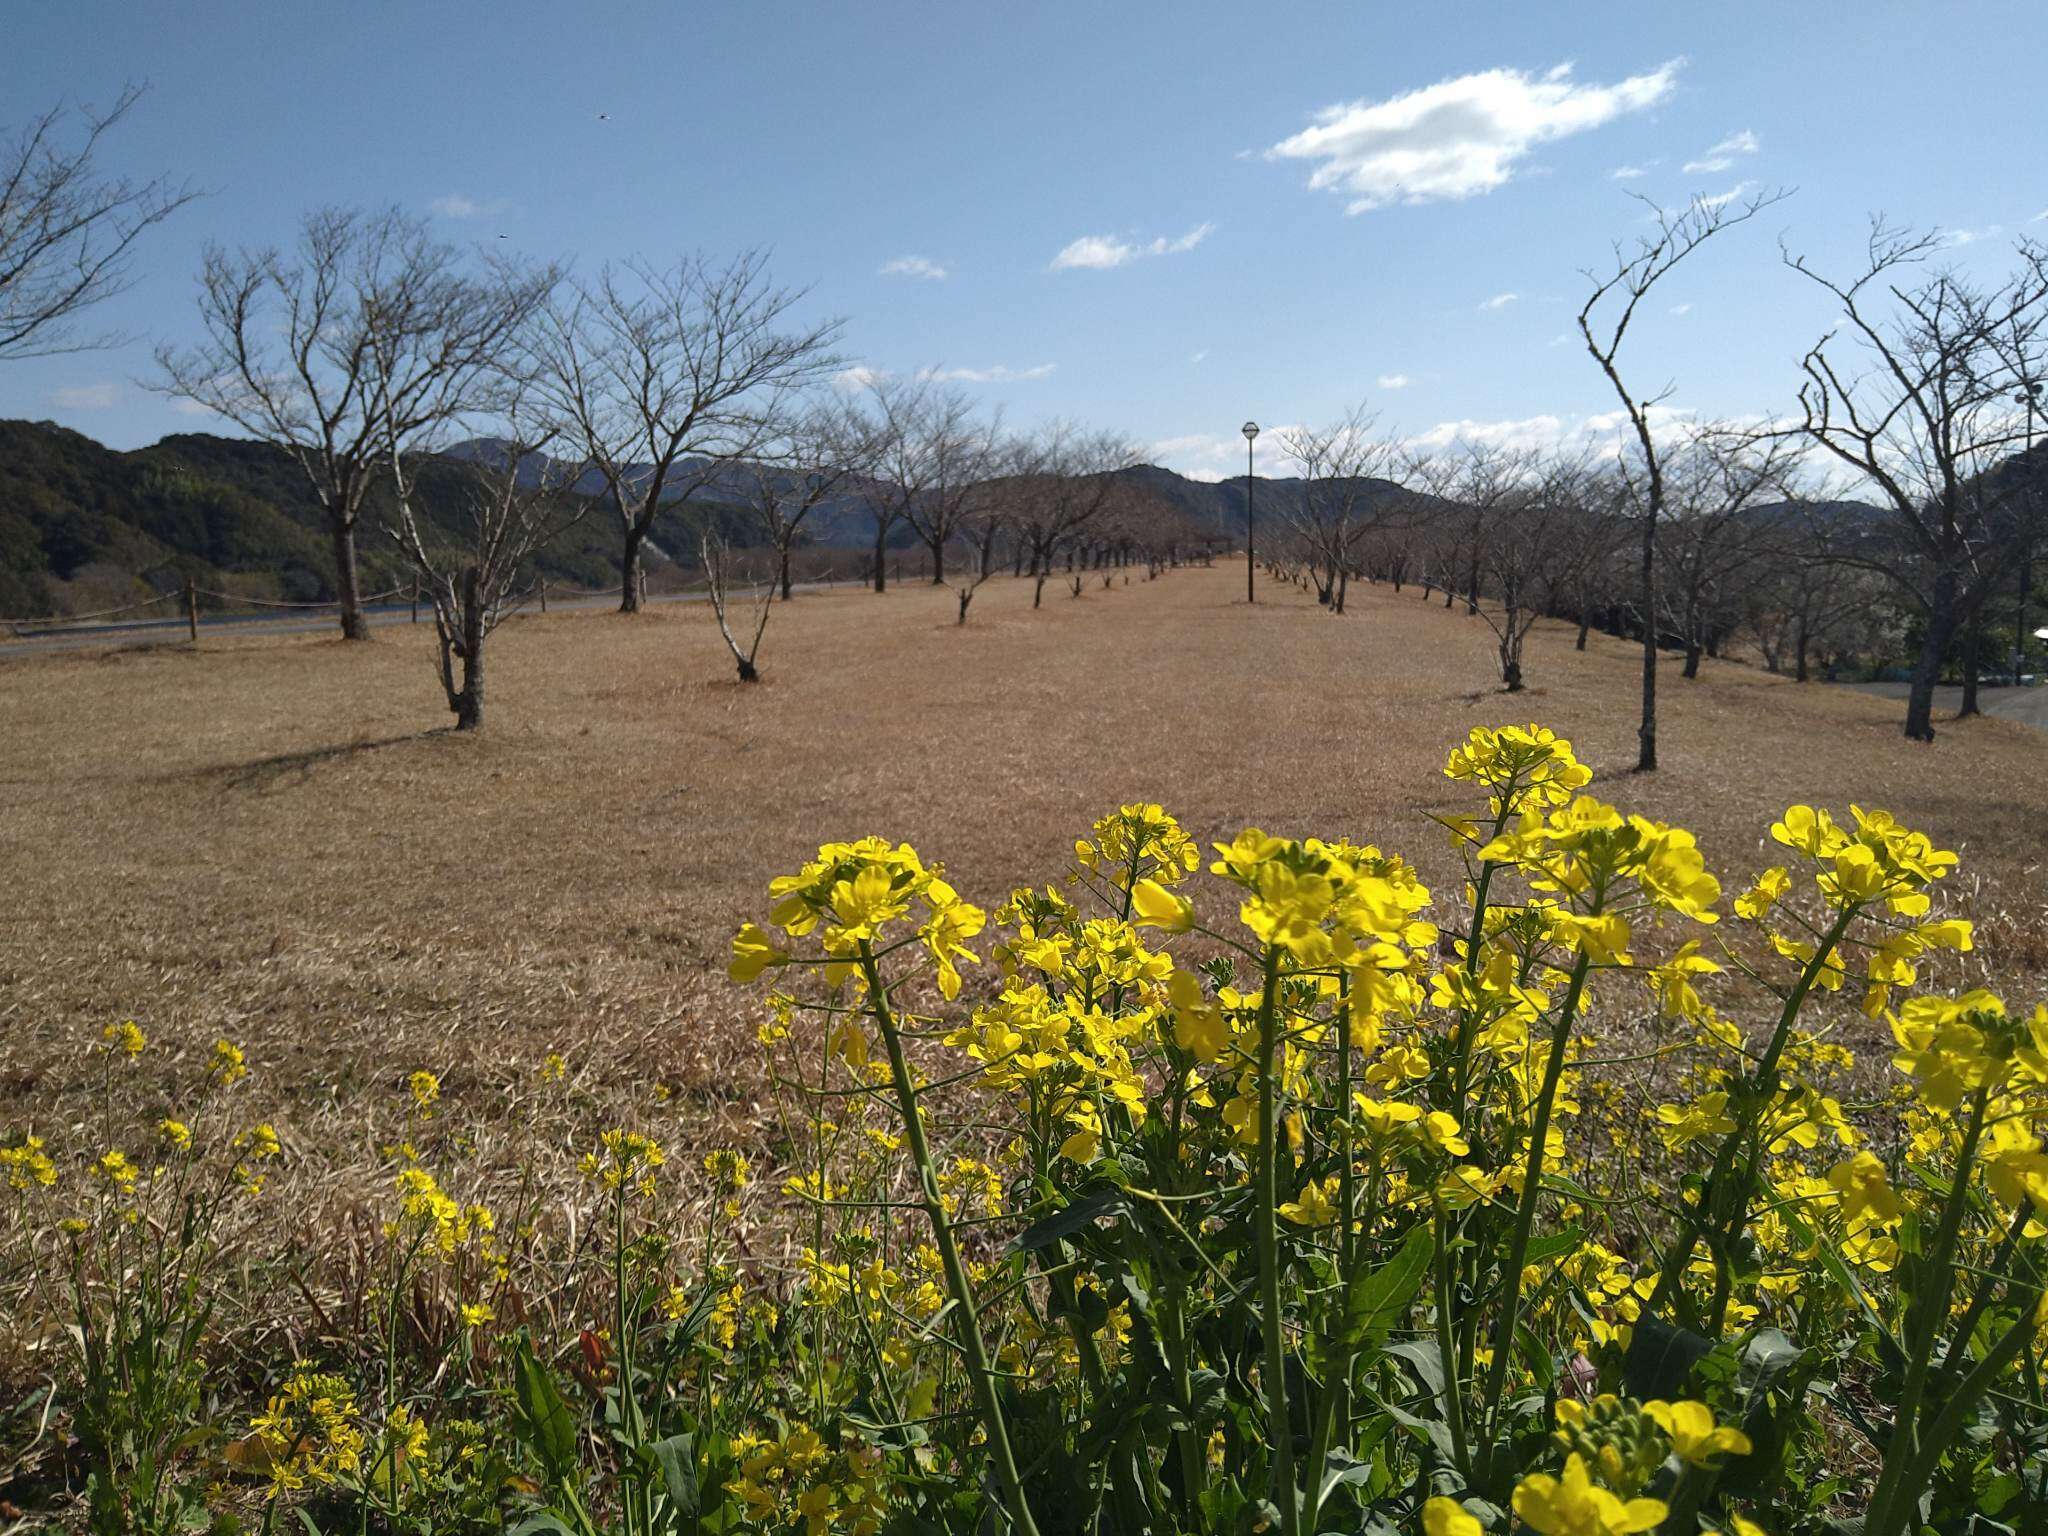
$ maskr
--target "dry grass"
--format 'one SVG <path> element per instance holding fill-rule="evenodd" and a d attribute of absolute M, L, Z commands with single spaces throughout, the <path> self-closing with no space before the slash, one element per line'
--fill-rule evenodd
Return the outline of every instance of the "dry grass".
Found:
<path fill-rule="evenodd" d="M 494 641 L 490 730 L 474 739 L 444 732 L 425 628 L 383 630 L 370 646 L 277 638 L 0 663 L 0 852 L 8 872 L 8 920 L 0 926 L 0 1097 L 54 1140 L 95 1118 L 97 1078 L 78 1046 L 106 1020 L 133 1015 L 172 1056 L 152 1084 L 226 1034 L 248 1047 L 257 1098 L 299 1156 L 280 1181 L 299 1209 L 367 1194 L 378 1146 L 401 1125 L 406 1071 L 430 1066 L 507 1167 L 533 1154 L 504 1124 L 521 1100 L 502 1091 L 555 1049 L 572 1057 L 584 1118 L 653 1117 L 678 1144 L 749 1134 L 768 1114 L 745 1000 L 722 979 L 729 932 L 764 906 L 763 885 L 827 838 L 877 832 L 910 840 L 976 899 L 1058 875 L 1086 823 L 1121 800 L 1159 799 L 1206 840 L 1243 826 L 1352 836 L 1411 853 L 1432 882 L 1455 892 L 1449 858 L 1424 814 L 1465 804 L 1439 772 L 1445 749 L 1473 724 L 1537 718 L 1570 736 L 1624 805 L 1692 826 L 1725 879 L 1762 867 L 1767 824 L 1787 802 L 1882 804 L 1962 852 L 1968 900 L 1986 933 L 1974 965 L 2006 981 L 2048 973 L 2041 817 L 2048 794 L 2048 737 L 1993 719 L 1950 728 L 1931 750 L 1900 738 L 1897 705 L 1709 661 L 1698 683 L 1666 683 L 1660 774 L 1633 779 L 1636 652 L 1602 636 L 1577 655 L 1564 629 L 1536 633 L 1521 699 L 1494 692 L 1490 636 L 1480 621 L 1386 590 L 1355 590 L 1353 614 L 1337 621 L 1296 591 L 1269 587 L 1256 610 L 1240 600 L 1241 573 L 1219 568 L 1029 604 L 1029 583 L 992 583 L 959 630 L 947 592 L 806 595 L 774 616 L 760 686 L 738 686 L 704 609 L 520 619 Z"/>

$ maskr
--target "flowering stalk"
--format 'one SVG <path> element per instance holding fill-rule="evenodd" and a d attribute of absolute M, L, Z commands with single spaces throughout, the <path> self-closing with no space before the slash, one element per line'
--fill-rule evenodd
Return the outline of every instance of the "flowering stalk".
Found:
<path fill-rule="evenodd" d="M 959 1340 L 999 1481 L 1013 1523 L 1022 1536 L 1038 1536 L 1013 1455 L 993 1373 L 979 1325 L 974 1296 L 939 1189 L 936 1167 L 924 1130 L 916 1090 L 871 945 L 864 938 L 858 942 L 858 963 L 869 994 L 870 1011 L 884 1040 L 899 1108 L 919 1177 L 922 1202 L 941 1259 L 949 1293 L 956 1310 Z"/>

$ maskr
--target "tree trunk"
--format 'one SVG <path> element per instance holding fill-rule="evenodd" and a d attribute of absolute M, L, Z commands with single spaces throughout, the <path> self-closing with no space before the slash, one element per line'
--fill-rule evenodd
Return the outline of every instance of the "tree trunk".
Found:
<path fill-rule="evenodd" d="M 932 559 L 931 584 L 944 585 L 944 541 L 940 541 L 928 541 Z"/>
<path fill-rule="evenodd" d="M 781 599 L 785 602 L 791 600 L 792 594 L 791 561 L 789 547 L 785 545 L 778 550 L 779 564 L 779 585 Z"/>
<path fill-rule="evenodd" d="M 1639 726 L 1639 756 L 1637 772 L 1653 771 L 1657 768 L 1656 713 L 1657 649 L 1655 539 L 1658 509 L 1654 506 L 1645 518 L 1641 561 L 1640 590 L 1642 613 L 1642 708 Z"/>
<path fill-rule="evenodd" d="M 485 696 L 484 649 L 486 630 L 484 607 L 476 567 L 464 570 L 461 591 L 462 660 L 463 687 L 453 702 L 457 731 L 477 731 L 482 726 Z"/>
<path fill-rule="evenodd" d="M 1334 609 L 1335 613 L 1341 616 L 1345 613 L 1345 606 L 1348 589 L 1348 568 L 1340 567 Z"/>
<path fill-rule="evenodd" d="M 1682 675 L 1685 679 L 1692 680 L 1697 678 L 1702 655 L 1702 647 L 1695 639 L 1687 644 Z"/>
<path fill-rule="evenodd" d="M 1591 623 L 1591 615 L 1590 608 L 1581 607 L 1574 649 L 1581 652 L 1586 651 Z"/>
<path fill-rule="evenodd" d="M 1962 636 L 1962 695 L 1957 720 L 1981 715 L 1978 692 L 1980 625 L 1973 623 Z"/>
<path fill-rule="evenodd" d="M 1956 628 L 1952 612 L 1953 597 L 1952 584 L 1945 579 L 1937 583 L 1935 608 L 1929 616 L 1926 634 L 1911 677 L 1904 733 L 1909 740 L 1931 742 L 1936 738 L 1932 723 L 1933 695 Z"/>
<path fill-rule="evenodd" d="M 621 603 L 618 611 L 622 613 L 636 613 L 641 610 L 644 585 L 644 532 L 636 527 L 628 527 L 625 533 L 622 560 Z"/>
<path fill-rule="evenodd" d="M 873 590 L 879 594 L 886 591 L 887 581 L 886 561 L 887 557 L 885 528 L 878 525 L 874 553 L 874 581 Z"/>
<path fill-rule="evenodd" d="M 973 595 L 973 587 L 962 588 L 958 593 L 958 611 L 957 624 L 964 626 L 969 608 Z"/>
<path fill-rule="evenodd" d="M 332 541 L 336 568 L 336 581 L 340 623 L 343 638 L 349 640 L 366 640 L 370 638 L 367 616 L 363 610 L 360 578 L 357 566 L 354 525 L 353 519 L 343 514 L 330 512 Z"/>
<path fill-rule="evenodd" d="M 1803 617 L 1798 620 L 1795 629 L 1795 681 L 1801 683 L 1809 682 L 1809 635 L 1806 621 Z"/>

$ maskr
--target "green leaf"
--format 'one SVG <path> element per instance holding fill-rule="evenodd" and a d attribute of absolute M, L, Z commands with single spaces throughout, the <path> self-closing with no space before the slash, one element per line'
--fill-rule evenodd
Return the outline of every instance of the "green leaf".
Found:
<path fill-rule="evenodd" d="M 1434 1232 L 1428 1224 L 1420 1223 L 1411 1228 L 1399 1251 L 1385 1264 L 1369 1273 L 1356 1274 L 1345 1299 L 1340 1342 L 1345 1349 L 1356 1351 L 1364 1347 L 1380 1348 L 1391 1328 L 1403 1318 L 1421 1286 L 1434 1254 Z"/>
<path fill-rule="evenodd" d="M 700 1512 L 700 1491 L 696 1465 L 694 1435 L 683 1432 L 655 1442 L 650 1448 L 660 1467 L 666 1492 L 676 1515 L 694 1519 Z"/>
<path fill-rule="evenodd" d="M 1005 1250 L 1006 1254 L 1016 1254 L 1040 1249 L 1081 1232 L 1100 1220 L 1126 1214 L 1129 1209 L 1129 1199 L 1120 1189 L 1102 1188 L 1073 1202 L 1065 1208 L 1038 1221 L 1014 1238 Z"/>
<path fill-rule="evenodd" d="M 1535 1237 L 1528 1244 L 1524 1262 L 1525 1270 L 1574 1251 L 1581 1245 L 1584 1236 L 1582 1228 L 1573 1224 L 1556 1233 Z"/>
<path fill-rule="evenodd" d="M 577 1465 L 577 1433 L 570 1411 L 548 1370 L 535 1357 L 529 1344 L 523 1338 L 514 1349 L 515 1385 L 518 1408 L 514 1422 L 521 1441 L 538 1457 L 551 1479 L 561 1483 L 571 1481 Z"/>
<path fill-rule="evenodd" d="M 1386 1346 L 1384 1353 L 1405 1363 L 1426 1393 L 1441 1403 L 1447 1375 L 1438 1344 L 1434 1339 L 1418 1339 L 1399 1342 Z"/>
<path fill-rule="evenodd" d="M 1685 1396 L 1685 1386 L 1695 1364 L 1713 1350 L 1713 1341 L 1698 1333 L 1675 1327 L 1656 1317 L 1646 1314 L 1635 1323 L 1624 1364 L 1624 1378 L 1629 1395 L 1642 1399 L 1676 1399 Z"/>

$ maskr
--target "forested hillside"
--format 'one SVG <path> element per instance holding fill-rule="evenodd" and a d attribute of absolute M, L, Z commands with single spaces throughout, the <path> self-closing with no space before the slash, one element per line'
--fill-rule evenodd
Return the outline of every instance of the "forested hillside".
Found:
<path fill-rule="evenodd" d="M 180 588 L 189 576 L 203 587 L 271 600 L 322 601 L 334 596 L 333 558 L 318 505 L 297 465 L 282 451 L 263 444 L 202 434 L 175 435 L 133 452 L 114 451 L 81 434 L 46 422 L 0 421 L 0 618 L 48 616 L 112 606 Z M 588 514 L 542 554 L 537 572 L 563 584 L 597 586 L 616 580 L 619 568 L 616 517 L 594 498 Z M 437 461 L 421 467 L 418 503 L 428 529 L 451 540 L 464 515 L 465 472 L 457 463 Z M 689 559 L 701 518 L 715 517 L 738 542 L 746 538 L 746 524 L 731 507 L 699 505 L 665 512 L 652 531 L 656 562 Z M 384 505 L 372 497 L 360 543 L 365 588 L 373 592 L 411 581 L 395 547 L 376 530 Z"/>

